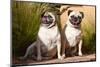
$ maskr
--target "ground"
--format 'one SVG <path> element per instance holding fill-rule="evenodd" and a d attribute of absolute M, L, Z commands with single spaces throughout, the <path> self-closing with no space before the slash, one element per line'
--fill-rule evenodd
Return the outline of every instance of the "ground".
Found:
<path fill-rule="evenodd" d="M 66 58 L 62 60 L 56 59 L 58 58 L 49 60 L 39 61 L 35 61 L 31 59 L 28 60 L 20 61 L 19 60 L 14 58 L 12 63 L 13 63 L 14 66 L 19 65 L 17 66 L 22 65 L 36 65 L 40 64 L 38 65 L 43 64 L 54 64 L 65 63 L 69 63 L 82 62 L 89 61 L 87 62 L 92 61 L 96 61 L 96 55 L 95 54 L 92 54 L 88 55 L 78 56 L 70 57 L 66 57 Z"/>

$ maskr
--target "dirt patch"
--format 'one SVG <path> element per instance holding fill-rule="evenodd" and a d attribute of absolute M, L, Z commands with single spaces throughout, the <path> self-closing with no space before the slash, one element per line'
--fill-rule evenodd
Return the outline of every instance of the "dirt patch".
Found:
<path fill-rule="evenodd" d="M 24 65 L 34 65 L 47 64 L 53 64 L 66 63 L 71 63 L 80 62 L 84 62 L 88 61 L 86 62 L 91 61 L 96 61 L 96 55 L 95 54 L 92 54 L 88 55 L 78 56 L 70 57 L 66 57 L 66 58 L 62 60 L 56 59 L 58 58 L 49 60 L 45 60 L 38 62 L 40 61 L 35 61 L 31 59 L 26 60 L 22 61 L 19 60 L 15 58 L 13 60 L 13 65 L 16 65 L 14 66 L 19 65 L 17 66 Z"/>

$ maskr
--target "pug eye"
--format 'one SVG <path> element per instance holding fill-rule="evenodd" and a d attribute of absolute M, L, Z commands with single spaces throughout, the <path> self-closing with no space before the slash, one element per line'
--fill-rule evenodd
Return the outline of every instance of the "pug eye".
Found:
<path fill-rule="evenodd" d="M 52 18 L 49 14 L 48 18 Z"/>
<path fill-rule="evenodd" d="M 72 15 L 71 18 L 74 18 L 74 15 Z"/>
<path fill-rule="evenodd" d="M 82 17 L 78 16 L 79 19 L 82 19 L 80 18 Z"/>

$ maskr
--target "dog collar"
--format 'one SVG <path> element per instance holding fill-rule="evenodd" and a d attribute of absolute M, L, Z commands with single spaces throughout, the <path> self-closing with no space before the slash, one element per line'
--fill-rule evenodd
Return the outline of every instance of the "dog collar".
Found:
<path fill-rule="evenodd" d="M 51 26 L 47 28 L 49 29 L 55 26 L 57 24 L 55 23 Z"/>

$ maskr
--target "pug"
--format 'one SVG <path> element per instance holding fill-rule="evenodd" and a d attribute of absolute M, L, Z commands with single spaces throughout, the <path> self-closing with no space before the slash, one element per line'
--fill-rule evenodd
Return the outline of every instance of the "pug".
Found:
<path fill-rule="evenodd" d="M 82 20 L 84 17 L 84 13 L 79 11 L 69 10 L 68 13 L 68 20 L 65 25 L 64 30 L 66 41 L 66 45 L 67 47 L 66 52 L 71 52 L 69 53 L 72 55 L 77 53 L 79 56 L 82 56 L 82 37 L 81 24 Z M 77 50 L 78 52 L 79 53 L 76 52 Z M 68 48 L 68 51 L 67 50 Z M 66 54 L 67 54 L 68 53 L 66 53 Z"/>
<path fill-rule="evenodd" d="M 26 52 L 24 56 L 19 58 L 22 59 L 26 59 L 27 57 L 31 57 L 37 60 L 38 61 L 40 61 L 46 59 L 50 59 L 56 56 L 57 53 L 58 59 L 63 59 L 63 56 L 61 56 L 61 45 L 60 32 L 59 32 L 56 20 L 56 16 L 51 12 L 44 12 L 41 17 L 41 22 L 39 30 L 38 35 L 36 42 L 33 43 L 28 47 Z"/>

